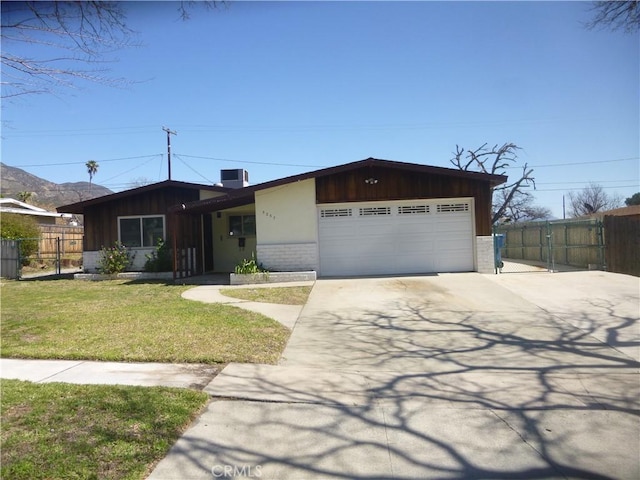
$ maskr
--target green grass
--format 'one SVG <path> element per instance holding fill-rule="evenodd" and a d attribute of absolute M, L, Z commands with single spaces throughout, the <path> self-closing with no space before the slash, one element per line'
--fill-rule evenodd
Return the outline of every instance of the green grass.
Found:
<path fill-rule="evenodd" d="M 262 315 L 231 306 L 219 304 L 208 304 L 182 299 L 179 294 L 191 287 L 152 283 L 139 283 L 120 280 L 97 282 L 85 282 L 71 280 L 3 282 L 1 289 L 1 316 L 2 342 L 0 353 L 3 357 L 54 359 L 82 359 L 112 361 L 136 361 L 214 363 L 240 362 L 247 363 L 276 363 L 291 332 L 279 323 Z"/>
<path fill-rule="evenodd" d="M 141 387 L 78 385 L 56 383 L 37 384 L 15 380 L 2 380 L 1 415 L 2 424 L 1 443 L 1 478 L 20 480 L 66 478 L 89 479 L 144 479 L 155 463 L 164 457 L 174 442 L 206 404 L 208 396 L 201 392 L 160 387 Z"/>
<path fill-rule="evenodd" d="M 306 303 L 312 287 L 258 287 L 254 288 L 221 289 L 220 292 L 224 295 L 245 300 L 268 303 L 292 305 L 303 305 Z"/>

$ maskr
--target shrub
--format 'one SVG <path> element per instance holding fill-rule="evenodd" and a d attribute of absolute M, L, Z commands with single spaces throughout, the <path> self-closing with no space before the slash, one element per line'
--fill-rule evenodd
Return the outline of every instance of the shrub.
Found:
<path fill-rule="evenodd" d="M 253 253 L 252 252 L 252 256 L 251 260 L 243 259 L 235 268 L 235 274 L 248 274 L 265 273 L 268 271 L 262 267 L 263 266 L 258 264 Z"/>
<path fill-rule="evenodd" d="M 34 254 L 38 251 L 38 243 L 40 236 L 40 230 L 36 221 L 32 216 L 7 213 L 0 215 L 0 238 L 14 240 L 21 239 L 20 248 L 20 252 L 23 259 Z"/>
<path fill-rule="evenodd" d="M 135 257 L 135 253 L 131 253 L 125 246 L 118 241 L 111 248 L 102 247 L 100 254 L 100 259 L 98 263 L 98 269 L 100 273 L 107 274 L 115 274 L 123 272 L 131 265 Z"/>
<path fill-rule="evenodd" d="M 172 261 L 171 251 L 166 243 L 163 239 L 159 238 L 155 250 L 149 254 L 145 254 L 146 260 L 144 270 L 148 272 L 163 272 L 172 271 L 173 268 Z"/>

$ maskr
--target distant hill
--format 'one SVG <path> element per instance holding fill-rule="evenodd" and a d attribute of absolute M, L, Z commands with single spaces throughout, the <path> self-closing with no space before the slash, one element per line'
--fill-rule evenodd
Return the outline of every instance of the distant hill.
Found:
<path fill-rule="evenodd" d="M 89 190 L 89 182 L 70 182 L 59 184 L 51 182 L 31 174 L 19 168 L 10 166 L 0 163 L 0 192 L 3 197 L 16 198 L 17 193 L 25 191 L 35 193 L 29 203 L 53 210 L 57 207 L 110 194 L 114 192 L 107 188 L 93 183 Z"/>

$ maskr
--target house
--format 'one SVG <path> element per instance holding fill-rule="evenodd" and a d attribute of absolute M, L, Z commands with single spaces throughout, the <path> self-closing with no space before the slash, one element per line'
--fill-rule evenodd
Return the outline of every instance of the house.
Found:
<path fill-rule="evenodd" d="M 47 210 L 33 205 L 10 198 L 0 198 L 0 214 L 10 213 L 29 216 L 33 218 L 41 225 L 55 225 L 58 218 L 69 220 L 73 217 L 70 213 L 59 213 L 47 211 Z"/>
<path fill-rule="evenodd" d="M 158 239 L 172 238 L 173 234 L 167 214 L 169 207 L 203 200 L 226 194 L 231 189 L 223 186 L 202 185 L 170 180 L 160 182 L 60 207 L 57 210 L 84 215 L 83 264 L 85 272 L 97 271 L 101 248 L 112 246 L 118 241 L 131 249 L 135 254 L 131 270 L 142 270 L 146 260 L 146 255 L 152 252 L 157 245 Z M 183 222 L 181 235 L 189 235 L 188 231 L 194 232 L 201 231 L 200 218 L 193 218 L 194 225 Z"/>
<path fill-rule="evenodd" d="M 491 224 L 491 204 L 492 188 L 505 182 L 508 177 L 430 166 L 369 158 L 363 160 L 228 191 L 224 194 L 189 202 L 183 201 L 170 208 L 173 236 L 171 240 L 175 254 L 175 276 L 182 277 L 194 272 L 230 272 L 243 259 L 255 254 L 259 263 L 271 271 L 316 271 L 319 276 L 338 276 L 470 271 L 493 272 L 494 264 Z"/>

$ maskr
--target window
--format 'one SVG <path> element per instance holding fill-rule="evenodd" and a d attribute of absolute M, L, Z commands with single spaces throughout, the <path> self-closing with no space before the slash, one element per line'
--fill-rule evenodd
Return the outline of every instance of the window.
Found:
<path fill-rule="evenodd" d="M 142 216 L 140 217 L 119 217 L 119 238 L 121 243 L 127 247 L 135 248 L 136 247 L 155 247 L 159 239 L 164 239 L 165 235 L 164 220 L 164 216 Z"/>
<path fill-rule="evenodd" d="M 255 215 L 229 215 L 229 236 L 237 236 L 256 235 L 256 224 Z"/>

